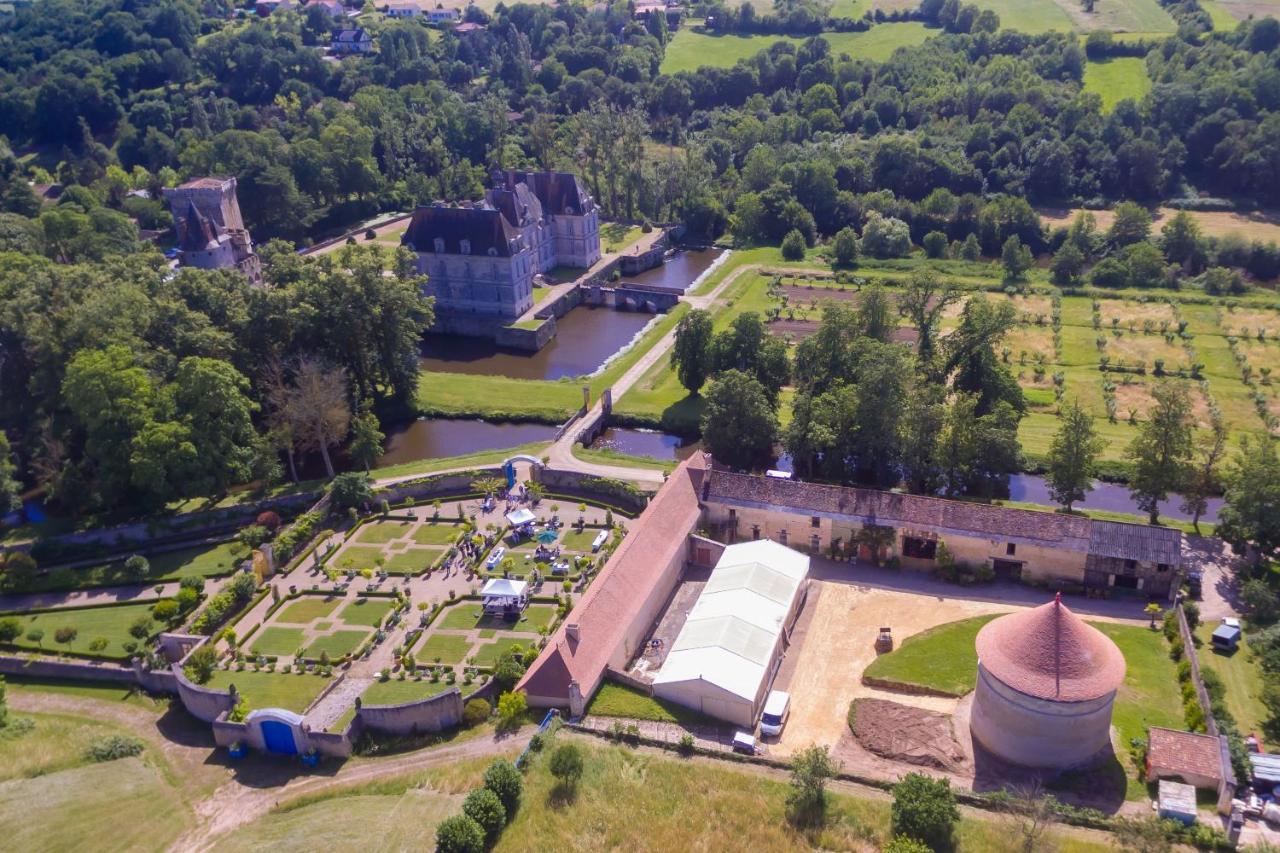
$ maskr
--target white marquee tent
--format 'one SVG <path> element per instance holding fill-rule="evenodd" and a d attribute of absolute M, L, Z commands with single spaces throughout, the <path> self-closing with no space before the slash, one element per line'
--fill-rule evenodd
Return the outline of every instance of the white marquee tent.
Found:
<path fill-rule="evenodd" d="M 654 682 L 655 695 L 745 727 L 753 727 L 782 658 L 784 631 L 791 625 L 804 599 L 810 558 L 768 539 L 731 545 L 723 553 L 675 641 Z"/>

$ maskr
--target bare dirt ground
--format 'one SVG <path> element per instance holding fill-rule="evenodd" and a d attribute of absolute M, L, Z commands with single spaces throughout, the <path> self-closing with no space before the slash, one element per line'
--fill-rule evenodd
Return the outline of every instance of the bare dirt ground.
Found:
<path fill-rule="evenodd" d="M 956 738 L 951 716 L 932 712 L 899 703 L 879 699 L 863 698 L 854 701 L 856 712 L 853 728 L 855 737 L 863 747 L 878 755 L 900 761 L 940 769 L 954 769 L 964 761 L 964 754 Z"/>

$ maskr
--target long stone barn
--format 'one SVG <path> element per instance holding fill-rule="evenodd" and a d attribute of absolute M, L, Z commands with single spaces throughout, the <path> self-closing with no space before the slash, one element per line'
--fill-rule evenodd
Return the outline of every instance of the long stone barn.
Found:
<path fill-rule="evenodd" d="M 824 485 L 713 470 L 703 454 L 695 454 L 672 473 L 620 546 L 518 684 L 532 706 L 564 708 L 579 717 L 609 671 L 621 675 L 642 649 L 669 602 L 687 564 L 712 568 L 728 544 L 767 539 L 814 556 L 834 556 L 839 559 L 899 558 L 904 568 L 934 568 L 941 542 L 959 562 L 990 567 L 999 575 L 1067 591 L 1106 589 L 1131 590 L 1136 595 L 1172 598 L 1181 582 L 1181 531 L 930 497 Z"/>
<path fill-rule="evenodd" d="M 767 538 L 813 554 L 883 560 L 897 557 L 905 568 L 934 568 L 942 542 L 958 563 L 990 567 L 997 575 L 1067 591 L 1095 589 L 1124 590 L 1172 600 L 1180 586 L 1182 533 L 1175 529 L 1091 519 L 1078 516 L 874 490 L 821 485 L 770 477 L 712 471 L 705 477 L 703 491 L 704 523 L 718 539 L 728 542 Z"/>

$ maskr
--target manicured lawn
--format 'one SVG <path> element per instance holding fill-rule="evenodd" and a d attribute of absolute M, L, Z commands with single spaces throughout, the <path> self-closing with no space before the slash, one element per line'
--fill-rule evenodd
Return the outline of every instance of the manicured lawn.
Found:
<path fill-rule="evenodd" d="M 1146 68 L 1145 59 L 1138 57 L 1121 57 L 1102 61 L 1089 61 L 1086 66 L 1084 78 L 1084 90 L 1099 94 L 1102 99 L 1104 111 L 1111 111 L 1120 100 L 1128 98 L 1138 102 L 1150 90 L 1152 84 Z"/>
<path fill-rule="evenodd" d="M 450 457 L 444 457 L 418 460 L 374 469 L 375 476 L 386 477 L 429 473 L 451 469 L 466 469 L 498 463 L 512 455 L 521 454 L 541 456 L 549 444 L 546 442 L 532 442 L 505 449 L 490 450 Z"/>
<path fill-rule="evenodd" d="M 397 553 L 386 559 L 382 568 L 390 574 L 406 576 L 419 574 L 432 566 L 444 554 L 444 549 L 436 548 L 411 548 L 406 551 Z"/>
<path fill-rule="evenodd" d="M 422 545 L 453 545 L 462 530 L 462 525 L 450 523 L 426 523 L 419 526 L 414 530 L 411 538 L 416 543 Z"/>
<path fill-rule="evenodd" d="M 140 642 L 129 633 L 130 627 L 141 617 L 151 618 L 151 604 L 132 604 L 128 605 L 85 608 L 70 608 L 47 612 L 0 614 L 0 617 L 17 616 L 22 626 L 22 634 L 12 642 L 15 646 L 52 652 L 62 650 L 105 657 L 121 658 L 127 655 L 123 644 L 130 642 Z M 57 643 L 55 636 L 57 629 L 69 626 L 78 630 L 75 638 L 66 643 Z M 98 651 L 90 650 L 89 645 L 97 638 L 107 639 L 107 647 Z M 27 634 L 34 630 L 44 631 L 40 643 L 30 639 Z M 150 631 L 154 633 L 164 627 L 159 623 L 151 621 Z"/>
<path fill-rule="evenodd" d="M 437 695 L 453 687 L 444 680 L 433 682 L 425 678 L 419 682 L 409 679 L 402 681 L 393 678 L 386 681 L 376 681 L 360 696 L 364 705 L 395 705 L 427 698 Z"/>
<path fill-rule="evenodd" d="M 339 570 L 353 570 L 358 571 L 365 569 L 375 570 L 379 567 L 377 561 L 381 557 L 385 557 L 382 547 L 354 545 L 346 547 L 336 558 L 336 563 L 330 563 Z"/>
<path fill-rule="evenodd" d="M 475 664 L 482 667 L 491 667 L 495 665 L 499 657 L 509 649 L 515 647 L 527 647 L 531 645 L 530 641 L 511 638 L 502 638 L 491 642 L 482 643 L 478 646 L 474 656 Z"/>
<path fill-rule="evenodd" d="M 231 670 L 216 670 L 207 686 L 217 689 L 224 689 L 233 684 L 251 709 L 271 708 L 276 707 L 302 714 L 330 680 L 316 675 L 291 673 L 240 671 Z"/>
<path fill-rule="evenodd" d="M 678 463 L 674 461 L 657 459 L 650 457 L 630 455 L 606 448 L 584 448 L 575 443 L 571 450 L 572 454 L 577 458 L 584 461 L 616 466 L 660 470 L 669 473 L 674 470 Z"/>
<path fill-rule="evenodd" d="M 463 636 L 437 633 L 431 633 L 415 652 L 415 659 L 421 664 L 429 665 L 438 662 L 447 665 L 454 665 L 462 663 L 471 652 L 472 642 Z"/>
<path fill-rule="evenodd" d="M 586 714 L 693 725 L 718 722 L 694 710 L 650 696 L 627 686 L 605 681 L 586 709 Z"/>
<path fill-rule="evenodd" d="M 255 654 L 278 656 L 291 656 L 303 646 L 304 632 L 302 628 L 290 628 L 275 626 L 268 626 L 255 633 L 251 639 L 251 651 Z"/>
<path fill-rule="evenodd" d="M 1225 702 L 1241 731 L 1261 733 L 1261 725 L 1270 716 L 1260 698 L 1263 685 L 1261 670 L 1246 640 L 1242 638 L 1239 649 L 1235 653 L 1228 655 L 1215 651 L 1210 641 L 1211 635 L 1218 622 L 1199 625 L 1195 635 L 1203 642 L 1197 651 L 1201 668 L 1213 670 L 1220 676 L 1226 689 Z"/>
<path fill-rule="evenodd" d="M 356 537 L 358 542 L 373 544 L 384 544 L 394 540 L 406 538 L 413 526 L 412 522 L 381 521 L 368 523 L 362 526 Z"/>
<path fill-rule="evenodd" d="M 393 600 L 389 598 L 374 598 L 359 598 L 347 604 L 340 613 L 341 620 L 349 625 L 359 625 L 371 627 L 377 627 L 388 612 L 392 609 Z"/>
<path fill-rule="evenodd" d="M 607 254 L 627 248 L 640 239 L 643 233 L 641 227 L 618 222 L 601 223 L 600 232 L 600 239 L 602 251 Z"/>
<path fill-rule="evenodd" d="M 554 620 L 556 609 L 550 605 L 529 605 L 519 622 L 511 623 L 500 617 L 485 617 L 480 604 L 456 604 L 447 608 L 435 624 L 435 627 L 454 630 L 493 629 L 499 630 L 520 631 L 534 633 L 539 628 L 547 626 Z"/>
<path fill-rule="evenodd" d="M 961 696 L 973 690 L 976 683 L 977 656 L 974 644 L 978 631 L 996 615 L 987 615 L 944 624 L 907 638 L 892 652 L 881 655 L 866 668 L 865 675 L 907 684 L 919 685 Z"/>
<path fill-rule="evenodd" d="M 370 635 L 369 630 L 355 629 L 339 629 L 333 633 L 316 638 L 306 649 L 306 657 L 313 659 L 318 659 L 322 652 L 327 653 L 330 659 L 341 657 L 349 653 L 353 653 Z"/>
<path fill-rule="evenodd" d="M 296 624 L 307 624 L 316 619 L 330 615 L 341 602 L 341 598 L 335 597 L 304 596 L 282 608 L 276 617 L 277 622 Z"/>
<path fill-rule="evenodd" d="M 663 74 L 674 74 L 680 71 L 692 71 L 705 66 L 727 68 L 754 55 L 781 40 L 798 46 L 804 40 L 798 37 L 763 34 L 744 36 L 736 35 L 717 35 L 696 31 L 692 21 L 675 33 L 667 47 L 660 69 Z M 865 32 L 825 33 L 822 37 L 829 42 L 833 56 L 846 53 L 855 58 L 882 61 L 888 59 L 899 47 L 919 45 L 939 31 L 926 29 L 920 22 L 880 24 Z M 1051 4 L 1052 0 L 1041 0 Z"/>
<path fill-rule="evenodd" d="M 213 577 L 231 573 L 236 566 L 231 551 L 234 543 L 227 542 L 214 545 L 202 545 L 148 556 L 150 569 L 142 583 L 152 583 L 175 580 L 185 577 Z M 31 591 L 67 590 L 133 583 L 138 583 L 124 576 L 123 560 L 99 565 L 73 569 L 56 569 L 40 577 Z"/>
<path fill-rule="evenodd" d="M 52 773 L 35 779 L 17 779 L 0 784 L 0 825 L 4 826 L 6 849 L 26 851 L 112 850 L 122 851 L 167 849 L 188 824 L 189 812 L 180 794 L 166 779 L 164 774 L 146 755 Z"/>
<path fill-rule="evenodd" d="M 570 530 L 565 532 L 561 540 L 561 546 L 566 550 L 584 553 L 591 553 L 591 545 L 602 530 L 595 528 L 585 528 L 581 531 Z"/>

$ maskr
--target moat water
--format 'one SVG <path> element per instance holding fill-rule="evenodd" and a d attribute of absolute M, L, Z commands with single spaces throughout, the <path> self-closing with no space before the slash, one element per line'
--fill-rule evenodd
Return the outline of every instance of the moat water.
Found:
<path fill-rule="evenodd" d="M 550 380 L 591 374 L 635 336 L 655 316 L 647 313 L 621 311 L 605 307 L 578 306 L 557 320 L 557 335 L 537 353 L 500 348 L 490 339 L 466 336 L 429 334 L 425 336 L 421 347 L 420 367 L 428 371 L 482 375 L 498 375 L 521 379 Z"/>
<path fill-rule="evenodd" d="M 663 265 L 633 276 L 626 276 L 625 280 L 629 282 L 671 289 L 683 292 L 700 276 L 704 273 L 723 255 L 724 251 L 716 248 L 684 248 L 668 258 Z"/>

